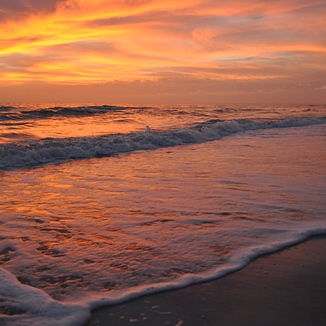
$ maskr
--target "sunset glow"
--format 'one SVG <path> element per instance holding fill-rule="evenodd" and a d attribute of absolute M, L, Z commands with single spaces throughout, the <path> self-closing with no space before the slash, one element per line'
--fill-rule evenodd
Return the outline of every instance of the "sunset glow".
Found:
<path fill-rule="evenodd" d="M 281 96 L 281 101 L 295 101 L 298 97 L 302 101 L 326 102 L 326 5 L 324 0 L 302 1 L 272 1 L 253 0 L 245 2 L 237 0 L 224 2 L 191 0 L 193 1 L 109 0 L 31 0 L 27 1 L 1 1 L 0 6 L 0 94 L 3 101 L 54 101 L 57 96 L 66 101 L 109 101 L 124 102 L 133 101 L 184 102 L 186 97 L 189 101 L 260 101 L 277 102 L 277 96 Z"/>

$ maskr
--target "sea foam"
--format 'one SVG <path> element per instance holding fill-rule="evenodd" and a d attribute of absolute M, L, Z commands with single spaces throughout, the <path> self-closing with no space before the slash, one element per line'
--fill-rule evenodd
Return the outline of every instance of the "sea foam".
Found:
<path fill-rule="evenodd" d="M 281 120 L 268 120 L 258 121 L 250 119 L 243 119 L 227 121 L 213 120 L 202 123 L 198 123 L 190 127 L 179 129 L 156 131 L 134 132 L 126 134 L 113 134 L 95 137 L 67 138 L 49 138 L 38 140 L 23 141 L 0 146 L 0 169 L 12 169 L 36 166 L 42 164 L 61 162 L 68 161 L 74 159 L 81 159 L 108 156 L 140 150 L 148 150 L 166 147 L 189 144 L 197 144 L 220 139 L 223 137 L 242 132 L 261 129 L 300 127 L 326 123 L 326 117 L 321 117 L 317 118 L 288 118 Z"/>
<path fill-rule="evenodd" d="M 61 325 L 74 326 L 81 325 L 91 315 L 88 307 L 80 304 L 68 303 L 61 303 L 53 299 L 43 291 L 33 287 L 19 283 L 17 279 L 11 274 L 3 269 L 0 268 L 0 298 L 3 298 L 4 305 L 0 304 L 0 322 L 2 326 L 9 325 L 21 326 L 34 325 L 39 325 L 56 326 Z M 1 312 L 6 312 L 2 316 Z"/>
<path fill-rule="evenodd" d="M 187 147 L 174 149 L 181 156 L 164 155 L 163 163 L 166 183 L 155 190 L 147 185 L 160 185 L 162 173 L 160 169 L 148 170 L 148 166 L 143 166 L 135 172 L 134 156 L 145 156 L 143 162 L 158 164 L 157 152 L 145 152 L 110 160 L 96 160 L 96 165 L 103 164 L 102 168 L 88 169 L 87 161 L 26 171 L 3 172 L 0 184 L 3 190 L 0 234 L 2 267 L 12 271 L 22 282 L 45 277 L 56 277 L 58 265 L 68 275 L 76 275 L 75 271 L 89 275 L 83 282 L 98 280 L 96 274 L 99 269 L 110 276 L 99 282 L 100 288 L 92 287 L 85 291 L 78 289 L 77 293 L 62 295 L 62 301 L 55 300 L 40 289 L 48 290 L 53 284 L 38 289 L 22 284 L 6 270 L 0 268 L 0 324 L 5 326 L 30 325 L 82 325 L 88 318 L 91 310 L 102 306 L 120 303 L 147 294 L 178 288 L 219 277 L 242 268 L 256 257 L 298 243 L 311 236 L 326 233 L 324 197 L 324 126 L 311 128 L 250 132 L 254 137 L 242 135 L 243 132 L 259 129 L 285 128 L 326 123 L 324 118 L 312 119 L 299 118 L 274 121 L 255 121 L 251 119 L 228 121 L 212 120 L 185 128 L 160 132 L 152 130 L 141 133 L 65 139 L 46 139 L 7 145 L 39 153 L 47 150 L 49 145 L 55 143 L 58 148 L 70 145 L 72 150 L 84 145 L 86 154 L 97 144 L 120 148 L 134 142 L 140 150 L 160 147 L 204 142 L 235 134 L 224 142 L 208 143 L 194 151 Z M 182 273 L 168 278 L 160 277 L 160 262 L 147 252 L 163 254 L 168 271 L 182 261 Z M 134 263 L 141 256 L 147 259 L 139 261 L 140 269 L 132 269 L 129 274 L 122 269 L 110 274 L 108 266 L 117 261 L 122 267 L 127 262 Z M 185 171 L 185 163 L 203 163 L 190 168 L 191 173 L 209 168 L 210 173 L 201 178 L 198 172 L 192 183 Z M 128 187 L 118 176 L 128 178 L 123 160 L 138 177 L 130 183 L 135 187 Z M 74 176 L 82 177 L 79 187 L 54 188 L 70 184 L 66 179 L 73 169 Z M 100 285 L 121 276 L 121 287 L 105 290 Z M 157 244 L 143 245 L 145 256 L 140 255 L 142 247 L 135 245 L 137 238 L 158 240 Z M 93 269 L 85 262 L 86 258 L 94 258 L 94 253 L 99 254 Z M 194 265 L 202 260 L 205 264 L 205 268 L 189 270 L 188 263 Z M 140 281 L 130 283 L 130 274 L 139 271 Z M 52 266 L 51 273 L 44 269 L 43 275 L 35 273 L 38 267 Z M 150 264 L 155 265 L 156 278 L 147 274 Z M 284 153 L 288 151 L 295 155 L 290 162 Z M 199 247 L 204 250 L 196 261 L 196 251 Z M 85 246 L 83 241 L 95 239 L 92 245 Z M 173 201 L 177 196 L 185 198 L 184 205 L 180 200 Z M 85 255 L 78 259 L 75 248 Z M 93 219 L 99 208 L 101 219 Z M 55 286 L 58 293 L 63 290 L 58 282 Z M 72 235 L 76 236 L 75 243 L 67 241 Z M 51 196 L 42 196 L 47 187 Z M 55 237 L 56 245 L 51 247 L 51 242 Z M 172 245 L 177 251 L 173 257 Z M 220 159 L 222 164 L 212 165 Z M 149 183 L 144 182 L 146 172 Z M 241 165 L 245 156 L 247 164 Z M 105 241 L 98 241 L 105 234 Z M 130 196 L 122 197 L 126 191 Z M 19 182 L 14 176 L 22 177 Z M 80 202 L 76 202 L 77 194 Z M 165 200 L 161 203 L 157 198 Z"/>
<path fill-rule="evenodd" d="M 262 255 L 271 253 L 292 245 L 299 243 L 312 236 L 326 233 L 326 226 L 313 223 L 300 230 L 288 230 L 284 235 L 282 240 L 245 248 L 236 252 L 229 257 L 227 262 L 221 266 L 199 274 L 186 274 L 172 281 L 138 286 L 122 290 L 105 293 L 89 293 L 87 297 L 71 302 L 61 302 L 53 299 L 47 294 L 41 290 L 30 286 L 19 283 L 15 276 L 0 267 L 0 299 L 5 297 L 5 306 L 0 305 L 0 319 L 1 325 L 6 326 L 12 325 L 15 326 L 39 325 L 56 326 L 79 326 L 84 324 L 90 316 L 92 310 L 102 307 L 122 303 L 143 296 L 159 292 L 178 289 L 191 285 L 219 278 L 228 274 L 242 269 L 254 259 Z M 1 315 L 1 310 L 6 313 Z"/>

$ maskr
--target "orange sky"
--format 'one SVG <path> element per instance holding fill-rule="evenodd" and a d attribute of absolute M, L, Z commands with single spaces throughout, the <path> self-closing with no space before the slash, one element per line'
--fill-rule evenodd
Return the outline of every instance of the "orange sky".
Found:
<path fill-rule="evenodd" d="M 326 0 L 297 1 L 291 0 L 264 1 L 260 0 L 201 0 L 53 0 L 15 0 L 0 2 L 0 102 L 91 102 L 122 103 L 182 103 L 259 102 L 326 103 Z"/>

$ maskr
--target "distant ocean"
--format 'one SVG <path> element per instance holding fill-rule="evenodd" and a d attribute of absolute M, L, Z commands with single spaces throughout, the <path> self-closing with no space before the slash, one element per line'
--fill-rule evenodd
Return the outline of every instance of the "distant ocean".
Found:
<path fill-rule="evenodd" d="M 302 241 L 309 236 L 326 233 L 326 106 L 247 105 L 227 106 L 120 106 L 98 105 L 0 105 L 0 325 L 31 325 L 64 326 L 83 325 L 93 308 L 125 301 L 134 297 L 163 290 L 178 288 L 202 281 L 216 278 L 243 267 L 256 257 Z"/>

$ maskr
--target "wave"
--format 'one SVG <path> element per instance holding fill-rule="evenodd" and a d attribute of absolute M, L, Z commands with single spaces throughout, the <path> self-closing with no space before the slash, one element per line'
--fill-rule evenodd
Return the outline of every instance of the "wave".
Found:
<path fill-rule="evenodd" d="M 116 305 L 144 296 L 160 292 L 179 289 L 192 285 L 217 279 L 243 268 L 256 258 L 265 254 L 269 254 L 302 242 L 312 236 L 322 235 L 326 233 L 325 222 L 318 225 L 312 223 L 298 229 L 290 230 L 286 233 L 287 238 L 280 240 L 249 247 L 244 247 L 243 249 L 233 253 L 225 264 L 218 266 L 211 270 L 198 274 L 186 274 L 173 281 L 144 285 L 128 288 L 124 290 L 109 292 L 107 294 L 91 292 L 82 298 L 71 301 L 63 302 L 55 300 L 42 290 L 29 285 L 21 284 L 14 275 L 0 267 L 0 296 L 8 298 L 2 308 L 7 312 L 0 317 L 1 325 L 42 325 L 55 326 L 59 324 L 63 326 L 73 326 L 82 325 L 88 320 L 91 315 L 91 311 L 102 307 Z"/>
<path fill-rule="evenodd" d="M 36 166 L 51 163 L 56 163 L 63 162 L 75 159 L 81 159 L 110 156 L 122 153 L 128 153 L 139 150 L 149 150 L 174 146 L 190 144 L 197 144 L 220 139 L 223 137 L 252 130 L 309 126 L 320 124 L 326 124 L 326 117 L 321 117 L 317 118 L 288 118 L 281 120 L 269 120 L 259 121 L 250 119 L 230 120 L 232 121 L 210 120 L 202 123 L 198 123 L 190 127 L 181 129 L 160 131 L 152 132 L 148 126 L 146 132 L 136 132 L 125 134 L 113 134 L 95 137 L 67 138 L 51 138 L 7 144 L 0 146 L 0 169 L 5 170 Z"/>
<path fill-rule="evenodd" d="M 0 121 L 11 121 L 37 119 L 43 119 L 55 117 L 66 117 L 77 116 L 75 117 L 90 116 L 104 114 L 110 111 L 120 111 L 126 108 L 119 106 L 115 106 L 103 105 L 101 106 L 90 106 L 68 107 L 55 107 L 34 109 L 18 108 L 13 107 L 9 106 L 0 106 Z"/>
<path fill-rule="evenodd" d="M 16 108 L 14 107 L 5 105 L 1 105 L 0 108 L 0 112 L 4 112 L 13 110 Z"/>

